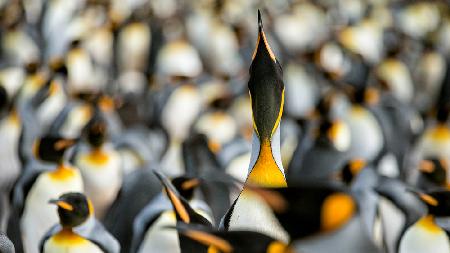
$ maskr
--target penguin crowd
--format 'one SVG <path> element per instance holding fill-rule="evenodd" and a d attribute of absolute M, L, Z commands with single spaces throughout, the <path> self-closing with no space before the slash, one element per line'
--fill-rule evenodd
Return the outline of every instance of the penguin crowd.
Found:
<path fill-rule="evenodd" d="M 0 253 L 363 253 L 450 253 L 450 2 L 443 0 L 275 0 L 271 1 L 209 0 L 0 0 Z"/>

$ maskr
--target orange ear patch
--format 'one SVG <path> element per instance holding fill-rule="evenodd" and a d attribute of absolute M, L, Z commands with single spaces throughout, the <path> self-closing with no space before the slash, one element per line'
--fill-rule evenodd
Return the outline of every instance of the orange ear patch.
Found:
<path fill-rule="evenodd" d="M 321 226 L 323 231 L 331 231 L 336 229 L 340 227 L 349 221 L 353 216 L 356 210 L 356 206 L 354 201 L 352 197 L 346 194 L 342 193 L 336 193 L 327 197 L 322 205 L 321 220 Z"/>

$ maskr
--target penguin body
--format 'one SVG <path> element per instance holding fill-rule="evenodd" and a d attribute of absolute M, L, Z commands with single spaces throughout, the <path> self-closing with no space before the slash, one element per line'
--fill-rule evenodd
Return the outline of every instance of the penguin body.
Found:
<path fill-rule="evenodd" d="M 400 244 L 399 253 L 404 253 L 435 252 L 439 252 L 446 253 L 450 252 L 450 247 L 449 238 L 445 231 L 429 220 L 431 217 L 422 218 L 406 231 L 402 239 Z"/>
<path fill-rule="evenodd" d="M 85 191 L 92 201 L 96 210 L 96 214 L 99 217 L 103 217 L 111 204 L 115 199 L 120 188 L 122 181 L 121 160 L 119 155 L 111 144 L 105 144 L 99 151 L 88 147 L 79 150 L 75 158 L 75 163 L 81 172 L 85 186 Z"/>
<path fill-rule="evenodd" d="M 39 175 L 26 197 L 24 209 L 21 219 L 21 224 L 22 236 L 26 252 L 38 252 L 38 243 L 45 233 L 53 224 L 57 222 L 57 217 L 52 206 L 47 205 L 47 201 L 69 191 L 83 191 L 83 183 L 80 172 L 76 168 L 66 167 L 57 171 L 45 172 Z"/>
<path fill-rule="evenodd" d="M 117 198 L 112 204 L 103 220 L 105 226 L 119 241 L 123 252 L 134 252 L 136 251 L 131 249 L 135 237 L 144 233 L 142 230 L 146 227 L 145 226 L 143 221 L 147 221 L 144 209 L 161 191 L 161 187 L 158 180 L 150 168 L 144 167 L 131 172 L 124 177 L 122 186 Z M 136 230 L 133 229 L 133 224 L 136 219 L 136 226 L 143 227 L 142 229 L 136 228 Z M 143 238 L 136 240 L 140 242 Z"/>
<path fill-rule="evenodd" d="M 17 189 L 17 200 L 22 202 L 16 204 L 20 207 L 23 207 L 23 212 L 20 219 L 20 227 L 24 249 L 27 252 L 38 252 L 38 245 L 40 240 L 48 229 L 58 221 L 53 207 L 48 205 L 47 202 L 50 198 L 54 198 L 68 191 L 83 191 L 83 182 L 80 173 L 77 168 L 72 167 L 64 162 L 64 157 L 65 150 L 74 144 L 76 140 L 64 139 L 59 137 L 45 136 L 36 141 L 34 145 L 34 149 L 36 157 L 44 161 L 55 164 L 51 168 L 53 169 L 44 172 L 40 171 L 37 161 L 31 162 L 29 166 L 35 166 L 39 168 L 28 168 L 31 173 L 24 173 L 23 177 L 18 180 L 23 180 L 22 185 L 18 185 L 26 188 Z"/>

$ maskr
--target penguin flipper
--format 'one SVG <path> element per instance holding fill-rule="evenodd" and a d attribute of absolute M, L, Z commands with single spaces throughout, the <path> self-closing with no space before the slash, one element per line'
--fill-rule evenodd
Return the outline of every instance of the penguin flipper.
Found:
<path fill-rule="evenodd" d="M 139 214 L 149 203 L 154 198 L 160 193 L 162 188 L 157 178 L 149 168 L 143 168 L 132 172 L 125 176 L 120 190 L 116 199 L 111 206 L 104 219 L 103 218 L 103 223 L 107 229 L 109 231 L 118 239 L 122 247 L 122 252 L 129 252 L 132 240 L 134 235 L 133 230 L 133 222 Z M 170 210 L 170 202 L 168 205 Z"/>
<path fill-rule="evenodd" d="M 161 213 L 172 208 L 169 200 L 161 193 L 153 198 L 148 204 L 136 217 L 133 222 L 133 227 L 131 244 L 129 252 L 133 253 L 137 252 L 140 246 L 144 239 L 145 234 L 148 229 L 153 223 Z"/>
<path fill-rule="evenodd" d="M 76 232 L 83 237 L 94 243 L 98 246 L 106 253 L 119 253 L 121 249 L 120 245 L 116 238 L 113 237 L 97 219 L 93 218 L 84 227 L 83 225 L 75 228 L 75 232 Z"/>

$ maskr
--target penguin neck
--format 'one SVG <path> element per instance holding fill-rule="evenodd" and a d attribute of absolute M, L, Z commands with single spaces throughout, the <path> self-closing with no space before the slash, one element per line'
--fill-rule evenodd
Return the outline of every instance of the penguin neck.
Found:
<path fill-rule="evenodd" d="M 50 175 L 52 179 L 60 181 L 64 181 L 69 179 L 73 177 L 75 175 L 75 171 L 70 167 L 65 165 L 64 162 L 62 162 L 57 165 L 56 169 L 50 172 Z"/>
<path fill-rule="evenodd" d="M 93 164 L 102 165 L 106 164 L 108 162 L 109 158 L 108 154 L 103 150 L 103 145 L 99 145 L 101 146 L 92 146 L 92 149 L 89 155 L 88 156 L 89 161 L 93 163 Z"/>
<path fill-rule="evenodd" d="M 434 215 L 428 214 L 420 219 L 417 223 L 418 225 L 427 231 L 431 232 L 432 233 L 439 233 L 443 230 L 435 223 L 435 219 Z"/>
<path fill-rule="evenodd" d="M 248 176 L 246 182 L 257 186 L 266 187 L 286 187 L 287 185 L 281 160 L 280 147 L 280 131 L 278 126 L 276 130 L 270 139 L 260 139 L 254 131 L 253 133 L 252 150 Z"/>

